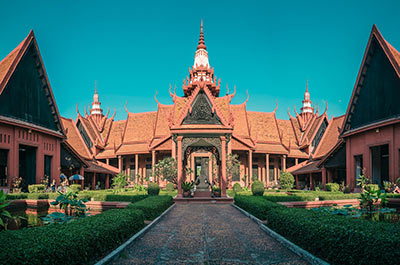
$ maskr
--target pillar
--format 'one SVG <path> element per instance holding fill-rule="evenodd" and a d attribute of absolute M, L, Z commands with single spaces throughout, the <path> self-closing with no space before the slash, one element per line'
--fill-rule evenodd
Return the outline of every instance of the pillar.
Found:
<path fill-rule="evenodd" d="M 309 173 L 309 189 L 312 190 L 313 189 L 312 174 L 313 173 Z"/>
<path fill-rule="evenodd" d="M 120 173 L 122 173 L 123 167 L 123 163 L 122 156 L 118 156 L 118 168 Z"/>
<path fill-rule="evenodd" d="M 286 155 L 283 155 L 282 158 L 281 163 L 282 163 L 281 167 L 282 171 L 286 171 Z"/>
<path fill-rule="evenodd" d="M 109 189 L 109 180 L 110 174 L 106 174 L 106 179 L 105 188 L 108 189 Z"/>
<path fill-rule="evenodd" d="M 322 170 L 322 181 L 323 189 L 326 190 L 326 181 L 327 173 L 326 175 L 327 171 L 326 169 L 323 165 Z"/>
<path fill-rule="evenodd" d="M 131 172 L 130 168 L 131 160 L 129 156 L 127 156 L 126 159 L 126 173 L 128 177 L 128 182 L 130 179 Z"/>
<path fill-rule="evenodd" d="M 156 153 L 155 150 L 152 150 L 152 175 L 154 183 L 156 181 L 155 176 L 154 168 L 155 168 Z M 157 181 L 158 183 L 158 180 Z"/>
<path fill-rule="evenodd" d="M 266 154 L 265 168 L 266 172 L 266 184 L 268 188 L 269 186 L 269 154 Z"/>
<path fill-rule="evenodd" d="M 295 165 L 299 164 L 298 163 L 298 158 L 295 158 Z"/>
<path fill-rule="evenodd" d="M 92 190 L 95 190 L 96 184 L 96 174 L 97 173 L 93 172 L 92 181 Z"/>
<path fill-rule="evenodd" d="M 296 189 L 297 189 L 301 188 L 299 186 L 299 181 L 297 173 L 295 176 L 296 182 Z"/>
<path fill-rule="evenodd" d="M 177 154 L 177 179 L 178 193 L 177 197 L 182 197 L 182 190 L 181 185 L 183 169 L 182 168 L 182 138 L 183 138 L 182 136 L 178 136 L 177 139 L 177 149 L 178 147 Z"/>
<path fill-rule="evenodd" d="M 109 165 L 109 158 L 106 158 L 106 164 Z"/>
<path fill-rule="evenodd" d="M 274 162 L 274 182 L 276 185 L 278 181 L 276 180 L 278 180 L 279 170 L 279 158 L 277 157 L 275 157 Z"/>
<path fill-rule="evenodd" d="M 139 159 L 138 154 L 135 154 L 135 177 L 137 184 L 139 180 L 137 178 L 138 173 L 138 169 Z"/>
<path fill-rule="evenodd" d="M 226 176 L 226 138 L 227 137 L 223 136 L 221 138 L 221 146 L 222 144 L 221 153 L 221 170 L 222 180 L 221 191 L 221 195 L 222 197 L 226 197 L 226 185 L 227 181 Z"/>
<path fill-rule="evenodd" d="M 332 172 L 330 170 L 326 170 L 327 179 L 327 183 L 331 183 L 332 181 Z"/>
<path fill-rule="evenodd" d="M 81 165 L 80 172 L 79 174 L 84 177 L 84 167 L 82 166 Z M 81 190 L 85 189 L 84 188 L 84 184 L 85 180 L 84 178 L 81 182 Z"/>
<path fill-rule="evenodd" d="M 248 156 L 248 168 L 249 168 L 248 172 L 249 186 L 252 184 L 252 151 L 250 148 Z"/>
<path fill-rule="evenodd" d="M 171 157 L 175 159 L 176 161 L 176 143 L 173 139 L 172 141 L 172 147 L 171 151 L 172 149 L 171 156 Z"/>

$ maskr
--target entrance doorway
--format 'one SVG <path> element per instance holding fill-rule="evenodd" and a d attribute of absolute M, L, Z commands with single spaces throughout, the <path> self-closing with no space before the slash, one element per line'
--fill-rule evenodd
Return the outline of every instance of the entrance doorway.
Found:
<path fill-rule="evenodd" d="M 19 148 L 19 177 L 20 177 L 24 180 L 23 183 L 22 189 L 23 191 L 27 191 L 27 186 L 36 183 L 36 154 L 37 148 L 32 146 L 20 145 Z"/>
<path fill-rule="evenodd" d="M 0 186 L 7 186 L 7 170 L 8 154 L 8 150 L 4 149 L 0 149 Z"/>
<path fill-rule="evenodd" d="M 381 188 L 383 185 L 383 181 L 389 181 L 389 155 L 388 146 L 387 144 L 385 145 L 375 146 L 370 148 L 371 152 L 371 162 L 372 182 L 375 184 L 379 184 Z"/>
<path fill-rule="evenodd" d="M 195 157 L 195 183 L 199 183 L 197 186 L 197 190 L 209 190 L 208 182 L 209 180 L 209 158 L 207 157 Z"/>

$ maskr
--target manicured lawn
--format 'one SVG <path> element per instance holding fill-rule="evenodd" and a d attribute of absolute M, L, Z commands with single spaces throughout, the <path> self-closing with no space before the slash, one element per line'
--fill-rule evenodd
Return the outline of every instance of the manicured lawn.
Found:
<path fill-rule="evenodd" d="M 262 197 L 237 195 L 235 198 L 235 204 L 262 220 L 266 220 L 267 226 L 301 247 L 332 264 L 393 264 L 400 260 L 400 228 L 399 224 L 377 222 L 361 219 L 356 219 L 303 209 L 293 208 L 288 208 L 265 199 L 265 195 Z"/>

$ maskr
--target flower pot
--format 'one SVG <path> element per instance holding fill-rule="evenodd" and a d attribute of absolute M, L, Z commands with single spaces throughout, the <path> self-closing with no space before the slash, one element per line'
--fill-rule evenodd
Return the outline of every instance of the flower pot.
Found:
<path fill-rule="evenodd" d="M 190 191 L 184 191 L 183 193 L 183 197 L 190 197 Z"/>

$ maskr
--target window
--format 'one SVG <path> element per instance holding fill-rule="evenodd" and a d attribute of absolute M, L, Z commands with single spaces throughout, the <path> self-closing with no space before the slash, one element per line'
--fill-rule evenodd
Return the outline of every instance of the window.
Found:
<path fill-rule="evenodd" d="M 363 157 L 362 155 L 358 155 L 354 157 L 355 159 L 355 171 L 356 181 L 359 177 L 359 176 L 363 174 Z"/>
<path fill-rule="evenodd" d="M 50 184 L 51 174 L 51 163 L 52 157 L 50 156 L 45 155 L 44 163 L 45 161 L 44 168 L 44 173 L 45 177 L 49 177 L 48 178 L 49 183 L 47 184 Z"/>

